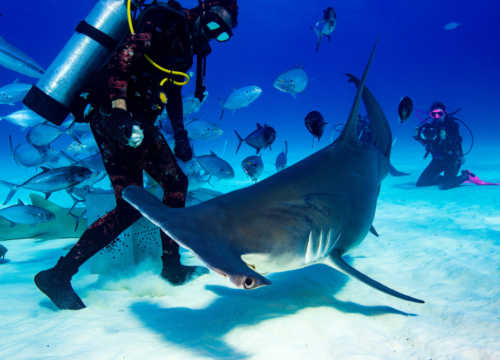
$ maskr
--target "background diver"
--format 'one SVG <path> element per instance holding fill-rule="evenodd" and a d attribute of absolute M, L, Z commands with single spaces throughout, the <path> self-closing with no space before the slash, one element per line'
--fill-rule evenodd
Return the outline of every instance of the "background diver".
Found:
<path fill-rule="evenodd" d="M 465 182 L 469 182 L 479 185 L 483 185 L 487 184 L 478 179 L 474 174 L 467 170 L 462 170 L 461 175 L 457 176 L 461 166 L 465 163 L 465 159 L 462 148 L 462 138 L 459 132 L 459 125 L 453 116 L 456 112 L 448 115 L 444 104 L 440 102 L 434 102 L 431 106 L 429 115 L 433 119 L 431 123 L 424 120 L 422 124 L 414 129 L 414 138 L 427 148 L 425 158 L 432 153 L 432 161 L 423 172 L 417 182 L 416 186 L 419 187 L 437 185 L 443 190 L 451 189 L 457 187 Z M 440 175 L 443 171 L 445 175 Z"/>
<path fill-rule="evenodd" d="M 37 287 L 48 296 L 59 309 L 77 310 L 86 307 L 72 288 L 70 281 L 81 265 L 114 240 L 125 230 L 140 218 L 141 214 L 122 198 L 122 190 L 131 185 L 143 187 L 143 169 L 164 189 L 163 203 L 170 207 L 184 207 L 189 180 L 177 164 L 175 156 L 185 162 L 193 158 L 183 121 L 181 87 L 171 83 L 183 81 L 182 76 L 175 75 L 161 88 L 160 81 L 165 77 L 165 73 L 157 69 L 142 55 L 146 54 L 161 67 L 186 73 L 193 63 L 193 54 L 204 59 L 211 51 L 209 41 L 215 39 L 222 42 L 229 40 L 232 35 L 231 29 L 237 25 L 238 8 L 237 0 L 208 0 L 191 9 L 184 9 L 175 1 L 169 1 L 167 6 L 152 6 L 142 11 L 136 22 L 135 29 L 111 55 L 108 66 L 104 66 L 79 92 L 89 93 L 88 100 L 93 109 L 84 120 L 89 121 L 116 196 L 116 208 L 92 224 L 66 256 L 60 258 L 55 267 L 37 274 L 34 279 Z M 209 271 L 205 268 L 185 266 L 180 263 L 179 245 L 161 231 L 163 254 L 163 267 L 161 276 L 173 285 L 180 285 Z M 173 154 L 154 122 L 165 106 L 174 131 L 175 145 Z M 143 133 L 143 139 L 133 137 L 133 126 L 139 126 Z M 81 106 L 74 105 L 73 113 L 77 119 L 83 111 Z M 202 68 L 199 61 L 198 72 Z M 197 94 L 201 93 L 197 85 Z"/>

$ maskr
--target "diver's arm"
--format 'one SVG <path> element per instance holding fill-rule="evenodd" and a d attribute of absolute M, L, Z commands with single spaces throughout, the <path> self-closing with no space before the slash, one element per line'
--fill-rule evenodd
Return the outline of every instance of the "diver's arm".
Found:
<path fill-rule="evenodd" d="M 108 84 L 110 91 L 110 98 L 114 108 L 121 108 L 126 110 L 126 106 L 128 83 L 133 62 L 143 56 L 146 51 L 150 48 L 153 30 L 164 20 L 164 15 L 160 13 L 154 15 L 142 24 L 136 31 L 136 33 L 129 35 L 121 45 L 116 50 L 111 56 L 108 67 Z"/>

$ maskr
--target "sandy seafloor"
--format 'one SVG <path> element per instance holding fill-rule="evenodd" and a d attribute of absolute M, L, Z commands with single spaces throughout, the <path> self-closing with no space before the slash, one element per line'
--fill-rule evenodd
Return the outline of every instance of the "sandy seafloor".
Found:
<path fill-rule="evenodd" d="M 403 178 L 387 177 L 383 184 L 374 224 L 381 237 L 369 234 L 362 244 L 346 258 L 358 270 L 394 289 L 425 301 L 423 305 L 406 302 L 386 295 L 323 265 L 285 273 L 267 275 L 274 284 L 254 291 L 236 290 L 229 281 L 213 273 L 180 287 L 171 287 L 158 277 L 159 270 L 146 265 L 110 276 L 90 275 L 87 263 L 74 278 L 73 285 L 87 306 L 82 312 L 60 311 L 33 285 L 33 277 L 38 271 L 52 267 L 60 256 L 66 253 L 62 248 L 76 241 L 69 239 L 37 243 L 30 240 L 1 242 L 9 249 L 6 262 L 0 264 L 0 359 L 318 359 L 500 359 L 500 210 L 498 204 L 500 187 L 479 187 L 472 185 L 441 192 L 437 187 L 414 189 L 418 176 L 429 161 L 422 161 L 423 149 L 414 147 L 407 151 L 396 146 L 392 160 L 398 169 L 413 174 Z M 498 166 L 499 145 L 484 144 L 475 146 L 465 166 L 487 181 L 500 181 L 500 170 Z M 249 181 L 237 181 L 233 184 L 219 182 L 218 189 L 225 192 Z M 289 154 L 289 164 L 301 159 L 300 154 Z M 7 194 L 3 188 L 0 199 Z"/>

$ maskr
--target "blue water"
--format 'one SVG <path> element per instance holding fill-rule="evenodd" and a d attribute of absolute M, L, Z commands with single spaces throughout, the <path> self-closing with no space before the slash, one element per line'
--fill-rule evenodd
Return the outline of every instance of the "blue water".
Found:
<path fill-rule="evenodd" d="M 305 2 L 256 0 L 240 2 L 239 26 L 234 30 L 234 36 L 227 44 L 212 43 L 213 52 L 208 60 L 207 89 L 210 94 L 202 109 L 204 119 L 220 124 L 226 133 L 216 140 L 195 143 L 196 154 L 204 154 L 211 150 L 221 154 L 227 139 L 226 155 L 233 154 L 238 143 L 233 129 L 245 136 L 254 130 L 257 122 L 274 126 L 278 136 L 272 151 L 266 150 L 263 155 L 265 161 L 273 162 L 287 139 L 290 151 L 300 159 L 329 144 L 332 126 L 327 127 L 323 139 L 311 149 L 311 137 L 304 125 L 304 117 L 312 110 L 320 111 L 331 125 L 346 121 L 356 89 L 342 74 L 348 72 L 360 77 L 376 39 L 380 39 L 367 84 L 382 106 L 391 124 L 394 136 L 398 141 L 394 151 L 404 151 L 405 147 L 420 147 L 411 137 L 414 127 L 419 121 L 414 115 L 401 128 L 397 124 L 397 106 L 402 96 L 411 96 L 416 109 L 426 110 L 433 101 L 442 100 L 451 111 L 462 107 L 458 117 L 467 123 L 473 131 L 476 143 L 483 144 L 497 140 L 500 127 L 498 116 L 498 103 L 500 76 L 498 61 L 500 46 L 497 23 L 500 3 L 491 0 L 478 2 L 434 1 L 377 2 L 356 0 L 331 2 L 323 1 Z M 71 36 L 77 23 L 86 16 L 97 1 L 2 1 L 0 5 L 0 36 L 29 55 L 46 69 Z M 302 62 L 310 80 L 304 95 L 298 94 L 297 99 L 274 88 L 273 81 L 282 72 Z M 221 107 L 218 98 L 225 100 L 233 88 L 256 85 L 264 89 L 261 97 L 248 107 L 237 111 L 234 116 L 228 111 L 220 121 Z M 8 135 L 12 134 L 14 143 L 26 143 L 25 134 L 16 126 L 2 120 L 0 124 L 0 161 L 5 171 L 15 171 L 17 167 L 9 155 Z M 322 18 L 323 10 L 332 5 L 337 11 L 338 23 L 330 43 L 324 37 L 320 50 L 315 53 L 316 35 L 310 27 Z M 23 83 L 38 81 L 0 66 L 0 86 L 10 83 L 18 76 Z M 256 152 L 245 144 L 231 162 L 237 173 L 243 174 L 238 162 Z M 19 102 L 15 107 L 0 104 L 0 117 L 23 107 Z M 63 149 L 73 140 L 65 136 L 53 143 L 54 148 Z M 470 146 L 470 134 L 463 128 L 464 150 Z M 444 26 L 452 21 L 463 24 L 454 30 L 445 30 Z M 194 80 L 183 89 L 183 94 L 194 92 Z M 185 8 L 195 6 L 197 1 L 180 1 Z"/>

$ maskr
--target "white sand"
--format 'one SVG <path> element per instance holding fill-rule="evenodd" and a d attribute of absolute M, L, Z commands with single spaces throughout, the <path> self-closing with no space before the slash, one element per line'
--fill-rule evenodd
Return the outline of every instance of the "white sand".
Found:
<path fill-rule="evenodd" d="M 8 249 L 7 262 L 0 265 L 0 359 L 332 359 L 500 359 L 500 211 L 497 203 L 500 193 L 500 187 L 478 187 L 471 185 L 443 192 L 436 188 L 414 189 L 414 183 L 427 163 L 421 159 L 422 148 L 410 147 L 408 158 L 403 156 L 403 148 L 398 143 L 392 161 L 400 171 L 412 172 L 412 176 L 403 178 L 388 177 L 383 184 L 374 225 L 381 237 L 377 238 L 370 234 L 347 260 L 360 271 L 394 289 L 426 301 L 424 305 L 410 303 L 388 296 L 322 265 L 287 273 L 267 275 L 274 285 L 253 291 L 244 291 L 233 288 L 230 282 L 215 274 L 206 275 L 182 287 L 171 287 L 158 277 L 159 270 L 145 264 L 136 269 L 111 276 L 89 275 L 87 263 L 74 278 L 73 285 L 88 307 L 84 311 L 59 311 L 35 288 L 32 278 L 38 271 L 52 267 L 60 256 L 67 253 L 61 249 L 75 240 L 61 240 L 35 244 L 31 240 L 2 242 Z M 496 160 L 500 151 L 492 146 L 475 149 L 465 165 L 484 180 L 500 182 L 500 172 Z"/>

